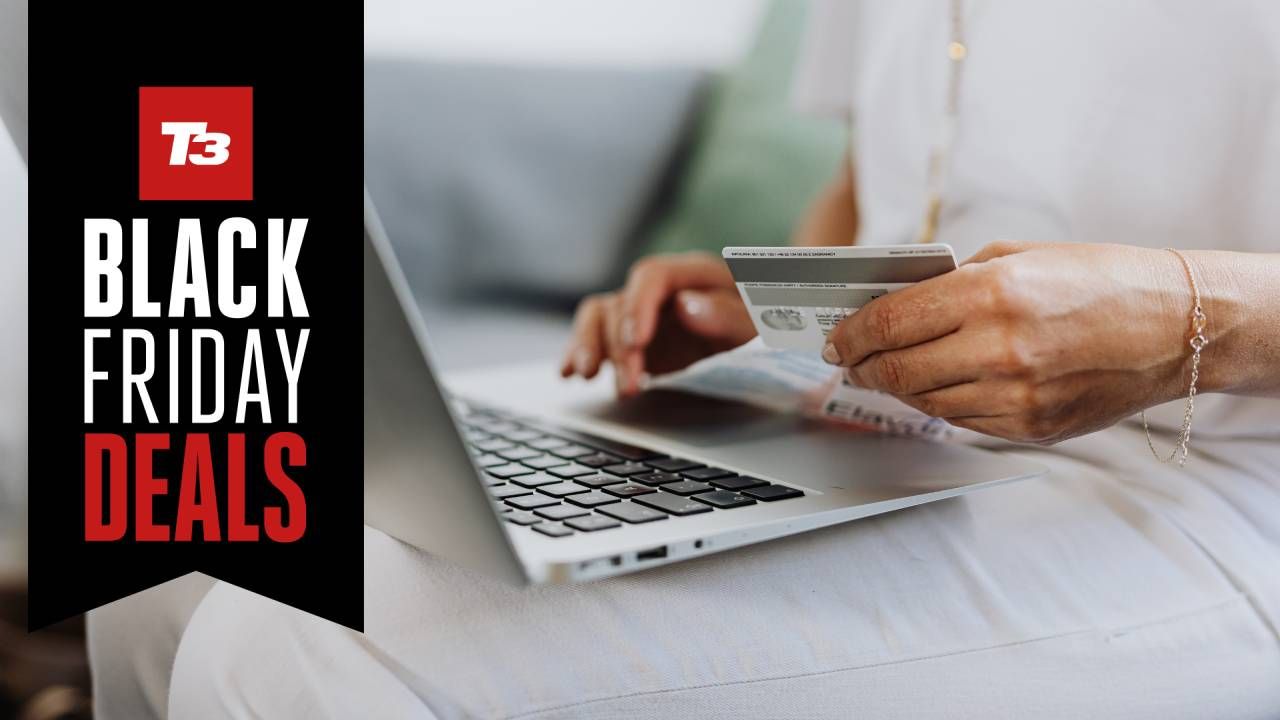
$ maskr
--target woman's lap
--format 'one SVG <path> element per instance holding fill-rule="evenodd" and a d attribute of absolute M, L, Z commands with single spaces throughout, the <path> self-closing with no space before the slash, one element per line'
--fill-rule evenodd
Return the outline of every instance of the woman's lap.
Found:
<path fill-rule="evenodd" d="M 87 625 L 87 648 L 93 671 L 93 693 L 96 720 L 143 720 L 164 717 L 167 705 L 172 664 L 180 641 L 193 612 L 216 581 L 204 575 L 192 573 L 101 607 L 89 613 Z"/>
<path fill-rule="evenodd" d="M 1029 450 L 1055 469 L 1051 476 L 627 577 L 576 586 L 512 588 L 406 547 L 371 529 L 366 532 L 366 635 L 360 635 L 220 583 L 197 609 L 180 647 L 170 700 L 173 717 L 225 716 L 227 709 L 252 708 L 258 716 L 654 716 L 688 715 L 845 716 L 858 709 L 875 716 L 937 714 L 1079 715 L 1089 706 L 1131 716 L 1260 715 L 1280 705 L 1280 646 L 1277 639 L 1280 483 L 1237 466 L 1229 471 L 1213 457 L 1194 457 L 1188 472 L 1156 467 L 1132 429 L 1118 428 L 1047 451 Z M 1243 443 L 1228 452 L 1251 459 L 1275 449 L 1265 443 Z M 1103 472 L 1087 460 L 1129 454 L 1134 462 Z"/>
<path fill-rule="evenodd" d="M 513 687 L 513 658 L 482 655 L 467 644 L 418 654 L 411 665 L 380 641 L 294 614 L 266 600 L 220 584 L 200 609 L 179 654 L 170 702 L 170 717 L 381 717 L 414 718 L 499 717 L 543 718 L 802 717 L 949 718 L 976 717 L 1271 718 L 1280 700 L 1280 657 L 1246 601 L 1240 598 L 1171 618 L 1121 628 L 1091 629 L 1016 642 L 852 664 L 822 663 L 829 669 L 790 673 L 741 672 L 745 654 L 769 655 L 771 648 L 698 635 L 685 638 L 666 650 L 679 665 L 663 673 L 665 681 L 629 684 L 632 675 L 653 675 L 641 658 L 616 657 L 599 667 L 608 652 L 625 652 L 602 640 L 591 657 L 562 653 L 554 643 L 539 653 L 537 668 L 523 668 L 520 687 Z M 699 684 L 681 675 L 708 656 L 739 669 L 707 668 L 725 680 Z M 678 660 L 695 642 L 708 645 L 697 659 Z M 543 686 L 523 684 L 536 674 Z"/>

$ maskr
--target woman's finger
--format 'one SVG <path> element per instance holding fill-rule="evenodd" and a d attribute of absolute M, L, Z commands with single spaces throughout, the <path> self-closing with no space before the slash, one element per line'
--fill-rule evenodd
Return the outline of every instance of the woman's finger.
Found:
<path fill-rule="evenodd" d="M 561 376 L 569 377 L 576 373 L 587 379 L 593 378 L 598 372 L 604 355 L 603 342 L 603 324 L 605 300 L 603 296 L 591 296 L 581 303 L 575 315 L 572 337 L 561 366 Z"/>
<path fill-rule="evenodd" d="M 875 299 L 839 323 L 829 334 L 822 358 L 830 363 L 847 367 L 855 366 L 874 353 L 914 346 L 945 335 L 957 329 L 964 320 L 973 288 L 969 272 L 961 269 L 917 283 Z"/>
<path fill-rule="evenodd" d="M 685 289 L 734 288 L 732 277 L 722 259 L 703 253 L 685 253 L 674 255 L 655 256 L 643 259 L 633 265 L 624 288 L 620 291 L 621 301 L 619 324 L 619 338 L 627 347 L 642 350 L 652 339 L 657 327 L 660 312 L 673 293 Z"/>
<path fill-rule="evenodd" d="M 639 392 L 639 376 L 643 371 L 643 359 L 640 351 L 632 348 L 622 337 L 626 331 L 622 309 L 622 300 L 620 294 L 609 295 L 603 304 L 602 313 L 604 356 L 613 366 L 616 389 L 619 396 L 628 397 Z"/>
<path fill-rule="evenodd" d="M 964 382 L 915 394 L 894 394 L 898 399 L 917 410 L 931 416 L 949 419 L 992 417 L 1022 413 L 1029 407 L 1032 399 L 1025 383 L 1011 380 L 984 380 L 975 382 Z"/>
<path fill-rule="evenodd" d="M 1001 359 L 994 356 L 996 348 L 1004 347 L 993 329 L 967 327 L 934 340 L 906 348 L 875 353 L 847 371 L 847 378 L 857 386 L 898 395 L 912 395 L 980 379 L 988 374 L 989 369 L 999 366 Z"/>
<path fill-rule="evenodd" d="M 757 334 L 748 311 L 736 290 L 684 290 L 676 294 L 675 301 L 676 316 L 684 327 L 692 333 L 713 340 L 721 340 L 727 343 L 741 343 L 749 340 Z"/>

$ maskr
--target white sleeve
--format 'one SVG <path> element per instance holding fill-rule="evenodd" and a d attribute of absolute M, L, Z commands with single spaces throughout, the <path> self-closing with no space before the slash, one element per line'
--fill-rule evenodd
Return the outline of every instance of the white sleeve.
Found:
<path fill-rule="evenodd" d="M 852 112 L 855 43 L 854 32 L 858 4 L 852 0 L 817 0 L 810 5 L 805 35 L 793 78 L 792 101 L 797 108 L 806 112 L 849 120 Z"/>
<path fill-rule="evenodd" d="M 0 0 L 0 124 L 7 128 L 25 162 L 27 157 L 28 121 L 28 7 L 27 0 Z"/>

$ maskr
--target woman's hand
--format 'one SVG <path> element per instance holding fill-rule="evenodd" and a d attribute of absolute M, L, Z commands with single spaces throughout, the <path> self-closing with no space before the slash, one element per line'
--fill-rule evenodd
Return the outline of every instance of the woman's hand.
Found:
<path fill-rule="evenodd" d="M 1012 440 L 1048 444 L 1106 427 L 1140 410 L 1187 393 L 1189 318 L 1193 302 L 1186 270 L 1171 252 L 1118 245 L 994 243 L 985 248 L 955 271 L 878 298 L 832 330 L 823 359 L 845 367 L 853 384 L 890 393 L 912 407 L 961 427 Z"/>
<path fill-rule="evenodd" d="M 619 291 L 590 296 L 579 305 L 575 318 L 573 335 L 561 366 L 561 376 L 594 377 L 606 359 L 614 366 L 618 395 L 625 397 L 639 393 L 648 374 L 675 371 L 709 355 L 736 347 L 755 336 L 755 331 L 724 261 L 703 252 L 648 257 L 634 264 L 624 287 Z"/>

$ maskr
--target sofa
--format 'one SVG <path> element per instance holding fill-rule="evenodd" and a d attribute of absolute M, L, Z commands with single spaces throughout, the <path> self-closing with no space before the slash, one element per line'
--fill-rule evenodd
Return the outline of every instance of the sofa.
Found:
<path fill-rule="evenodd" d="M 784 1 L 764 8 L 756 35 L 741 58 L 724 69 L 679 63 L 642 65 L 526 63 L 370 55 L 365 64 L 365 181 L 422 308 L 436 360 L 445 370 L 546 357 L 550 369 L 562 348 L 573 307 L 583 295 L 617 286 L 631 262 L 645 253 L 718 249 L 725 245 L 785 244 L 791 226 L 836 166 L 844 140 L 842 129 L 830 122 L 802 116 L 791 108 L 789 93 L 792 70 L 803 35 L 804 4 Z"/>

